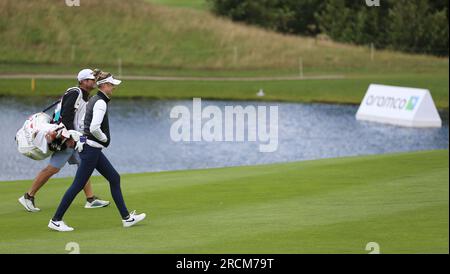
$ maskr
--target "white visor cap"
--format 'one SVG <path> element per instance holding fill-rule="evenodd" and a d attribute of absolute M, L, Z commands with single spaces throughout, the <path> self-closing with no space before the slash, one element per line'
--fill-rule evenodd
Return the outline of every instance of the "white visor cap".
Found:
<path fill-rule="evenodd" d="M 97 86 L 101 85 L 102 84 L 109 83 L 116 86 L 120 85 L 122 81 L 117 79 L 114 79 L 113 76 L 111 76 L 107 78 L 99 81 L 97 82 Z"/>

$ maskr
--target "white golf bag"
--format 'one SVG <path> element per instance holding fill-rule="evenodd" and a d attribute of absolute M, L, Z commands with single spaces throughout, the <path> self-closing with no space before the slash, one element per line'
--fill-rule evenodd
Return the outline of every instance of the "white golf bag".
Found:
<path fill-rule="evenodd" d="M 58 131 L 58 134 L 66 139 L 73 138 L 77 143 L 81 135 L 79 132 L 71 130 L 68 132 L 63 124 L 51 124 L 51 117 L 45 113 L 41 112 L 32 115 L 27 119 L 22 127 L 18 131 L 15 138 L 17 143 L 18 151 L 25 156 L 34 160 L 44 160 L 53 154 L 53 151 L 49 149 L 49 145 L 45 136 L 50 131 Z"/>

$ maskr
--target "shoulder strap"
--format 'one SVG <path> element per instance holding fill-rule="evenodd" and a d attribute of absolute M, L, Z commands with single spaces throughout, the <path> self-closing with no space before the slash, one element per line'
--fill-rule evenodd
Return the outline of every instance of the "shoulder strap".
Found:
<path fill-rule="evenodd" d="M 66 91 L 66 92 L 63 97 L 70 92 L 76 91 L 77 93 L 78 91 L 78 96 L 76 101 L 74 105 L 74 108 L 77 110 L 79 108 L 80 104 L 80 99 L 81 101 L 83 97 L 83 93 L 82 90 L 78 87 L 72 87 L 70 88 Z"/>
<path fill-rule="evenodd" d="M 78 87 L 72 87 L 68 89 L 67 89 L 63 96 L 61 98 L 55 109 L 52 122 L 57 124 L 60 122 L 61 118 L 61 113 L 64 97 L 69 93 L 74 91 L 78 92 L 78 96 L 76 101 L 74 105 L 74 108 L 77 110 L 79 108 L 80 104 L 80 100 L 82 99 L 83 95 L 82 90 Z"/>

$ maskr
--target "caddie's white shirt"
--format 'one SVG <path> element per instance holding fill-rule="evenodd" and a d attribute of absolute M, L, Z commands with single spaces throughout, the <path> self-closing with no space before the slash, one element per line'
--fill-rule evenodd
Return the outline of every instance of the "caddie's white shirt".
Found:
<path fill-rule="evenodd" d="M 79 105 L 75 112 L 74 123 L 74 130 L 75 130 L 82 133 L 83 131 L 84 133 L 84 118 L 86 111 L 86 107 L 88 102 L 84 101 L 83 97 L 78 103 Z"/>

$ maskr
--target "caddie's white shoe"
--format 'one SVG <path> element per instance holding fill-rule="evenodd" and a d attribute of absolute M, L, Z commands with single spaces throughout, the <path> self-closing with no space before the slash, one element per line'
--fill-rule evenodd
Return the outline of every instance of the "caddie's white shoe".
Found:
<path fill-rule="evenodd" d="M 87 201 L 85 205 L 85 208 L 88 209 L 101 208 L 106 207 L 111 203 L 108 201 L 102 200 L 97 197 L 94 197 L 94 200 L 91 202 Z"/>
<path fill-rule="evenodd" d="M 29 197 L 31 196 L 26 197 L 26 193 L 25 195 L 21 196 L 18 200 L 21 205 L 29 212 L 39 212 L 40 210 L 39 208 L 35 207 L 34 201 L 34 197 Z"/>

